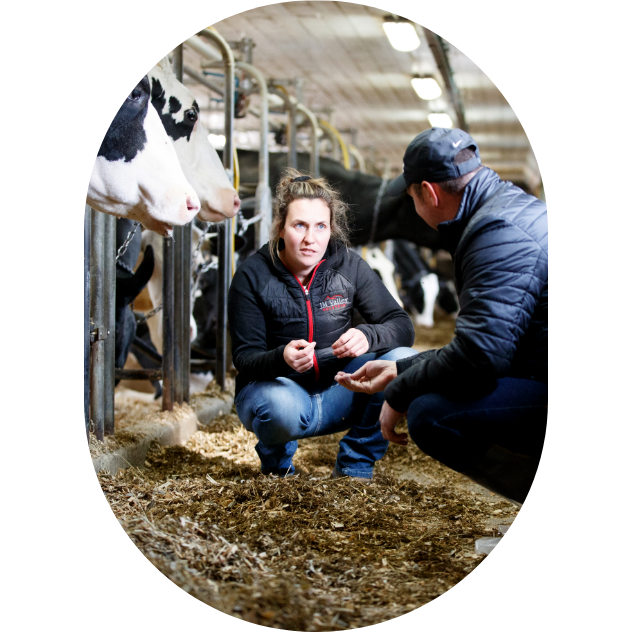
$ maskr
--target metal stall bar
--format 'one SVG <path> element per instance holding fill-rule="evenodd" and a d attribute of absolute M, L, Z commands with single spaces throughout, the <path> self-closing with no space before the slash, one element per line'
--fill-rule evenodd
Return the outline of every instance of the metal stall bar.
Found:
<path fill-rule="evenodd" d="M 90 415 L 90 261 L 91 209 L 86 204 L 84 214 L 84 411 L 86 434 L 87 439 L 89 440 Z"/>
<path fill-rule="evenodd" d="M 284 87 L 271 82 L 268 88 L 269 93 L 279 96 L 284 102 L 286 110 L 288 113 L 288 139 L 287 139 L 289 151 L 288 152 L 288 167 L 297 168 L 296 116 L 296 100 L 292 98 Z"/>
<path fill-rule="evenodd" d="M 104 342 L 104 365 L 103 369 L 104 381 L 104 435 L 114 435 L 114 419 L 115 415 L 114 406 L 115 371 L 115 308 L 116 286 L 116 217 L 108 214 L 104 216 L 104 243 L 103 266 L 103 285 L 104 289 L 103 306 L 103 322 L 106 336 Z"/>
<path fill-rule="evenodd" d="M 163 306 L 162 310 L 163 324 L 162 373 L 163 380 L 162 389 L 162 411 L 173 411 L 175 362 L 174 343 L 174 246 L 171 238 L 165 237 L 163 241 Z"/>
<path fill-rule="evenodd" d="M 103 277 L 104 249 L 105 215 L 97 210 L 91 209 L 91 228 L 90 287 L 91 352 L 90 357 L 90 416 L 96 438 L 102 441 L 104 437 L 104 392 L 105 326 L 103 320 L 104 281 Z"/>
<path fill-rule="evenodd" d="M 267 82 L 263 74 L 256 67 L 244 62 L 236 62 L 236 67 L 243 70 L 257 81 L 262 101 L 260 121 L 260 144 L 258 170 L 258 184 L 256 190 L 255 216 L 259 214 L 260 220 L 255 226 L 255 241 L 257 250 L 269 241 L 272 218 L 272 196 L 269 184 L 269 171 L 268 116 L 269 110 Z"/>
<path fill-rule="evenodd" d="M 365 161 L 362 155 L 358 149 L 355 145 L 349 144 L 348 147 L 349 152 L 354 158 L 356 162 L 356 166 L 358 171 L 362 173 L 366 173 Z"/>
<path fill-rule="evenodd" d="M 190 348 L 190 318 L 191 302 L 190 298 L 191 282 L 191 224 L 183 226 L 174 226 L 174 389 L 174 402 L 180 405 L 189 399 Z M 183 78 L 183 46 L 179 45 L 173 52 L 173 68 L 176 79 L 182 82 Z"/>
<path fill-rule="evenodd" d="M 312 145 L 310 159 L 310 172 L 316 177 L 320 177 L 319 163 L 318 122 L 316 116 L 306 107 L 303 104 L 297 103 L 297 110 L 304 114 L 310 122 L 312 127 Z"/>
<path fill-rule="evenodd" d="M 217 338 L 216 342 L 217 356 L 216 381 L 223 391 L 226 387 L 226 375 L 228 355 L 227 342 L 227 298 L 230 281 L 230 258 L 232 233 L 230 220 L 226 219 L 221 225 L 218 236 L 218 299 Z M 225 145 L 223 149 L 223 164 L 232 179 L 233 167 L 233 139 L 235 96 L 234 90 L 235 72 L 235 62 L 231 49 L 223 37 L 213 29 L 207 28 L 199 33 L 215 44 L 220 50 L 224 64 L 225 94 L 224 98 L 225 120 Z"/>
<path fill-rule="evenodd" d="M 346 170 L 350 170 L 350 163 L 348 150 L 346 144 L 339 131 L 332 125 L 328 122 L 322 119 L 319 119 L 319 126 L 331 137 L 334 147 L 338 145 L 342 154 L 343 164 Z"/>

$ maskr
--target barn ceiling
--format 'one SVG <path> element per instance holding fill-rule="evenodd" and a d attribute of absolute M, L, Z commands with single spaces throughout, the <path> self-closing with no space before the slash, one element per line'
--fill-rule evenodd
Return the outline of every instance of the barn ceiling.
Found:
<path fill-rule="evenodd" d="M 457 116 L 422 28 L 417 26 L 422 45 L 413 52 L 400 52 L 391 47 L 382 27 L 383 19 L 390 13 L 372 7 L 341 2 L 290 2 L 261 7 L 218 22 L 213 26 L 230 43 L 250 37 L 254 43 L 252 62 L 267 78 L 284 81 L 290 91 L 319 117 L 328 121 L 341 132 L 346 142 L 356 146 L 366 161 L 368 171 L 393 177 L 401 172 L 404 149 L 414 136 L 430 126 L 427 116 L 430 111 L 447 112 L 457 126 Z M 445 42 L 455 84 L 459 91 L 470 133 L 478 142 L 484 164 L 498 171 L 501 176 L 537 192 L 540 185 L 539 171 L 527 137 L 515 114 L 495 85 L 478 67 L 455 47 Z M 205 124 L 219 135 L 223 130 L 222 105 L 217 96 L 186 76 L 184 81 L 194 92 L 201 107 Z M 433 101 L 422 101 L 412 88 L 410 80 L 414 72 L 434 75 L 443 89 L 442 96 Z M 259 119 L 250 114 L 235 121 L 237 147 L 258 148 Z M 185 45 L 185 64 L 201 72 L 202 57 Z M 306 127 L 299 136 L 299 150 L 309 148 L 309 135 Z M 250 109 L 255 111 L 260 107 L 257 93 L 250 96 Z M 280 114 L 270 117 L 280 128 L 285 124 L 286 116 Z M 320 152 L 326 154 L 334 148 L 325 138 Z M 243 53 L 235 49 L 235 58 L 246 61 Z"/>

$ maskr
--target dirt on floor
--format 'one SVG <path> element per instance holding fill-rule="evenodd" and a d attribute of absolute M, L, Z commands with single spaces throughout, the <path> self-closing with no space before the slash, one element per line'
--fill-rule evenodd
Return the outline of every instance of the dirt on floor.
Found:
<path fill-rule="evenodd" d="M 124 470 L 117 475 L 99 474 L 102 487 L 123 528 L 151 562 L 177 585 L 210 606 L 236 617 L 273 628 L 312 631 L 350 629 L 379 623 L 409 612 L 436 598 L 460 581 L 485 558 L 475 553 L 476 538 L 497 535 L 499 524 L 510 525 L 519 507 L 486 491 L 421 452 L 412 442 L 406 447 L 390 445 L 386 456 L 376 465 L 374 483 L 365 485 L 348 478 L 330 480 L 341 434 L 302 440 L 294 461 L 300 475 L 286 478 L 265 477 L 260 473 L 254 435 L 245 430 L 234 413 L 221 417 L 193 435 L 185 446 L 152 446 L 143 468 Z M 453 321 L 443 329 L 451 336 Z M 405 419 L 397 431 L 405 430 Z"/>

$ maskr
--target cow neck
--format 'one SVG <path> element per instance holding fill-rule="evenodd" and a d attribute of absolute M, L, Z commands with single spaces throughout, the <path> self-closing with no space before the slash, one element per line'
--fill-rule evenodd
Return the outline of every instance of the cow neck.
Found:
<path fill-rule="evenodd" d="M 308 318 L 308 341 L 309 343 L 313 342 L 314 326 L 312 306 L 309 296 L 309 291 L 314 280 L 319 266 L 327 260 L 323 258 L 313 269 L 310 280 L 306 288 L 294 273 L 281 261 L 286 268 L 296 280 L 303 292 L 306 300 L 306 307 Z M 315 351 L 313 357 L 313 361 L 315 373 L 315 379 L 319 380 L 319 368 Z"/>

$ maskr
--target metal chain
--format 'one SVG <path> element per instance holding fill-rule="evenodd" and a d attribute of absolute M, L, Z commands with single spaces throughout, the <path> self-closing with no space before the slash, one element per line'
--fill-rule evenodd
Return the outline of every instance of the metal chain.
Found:
<path fill-rule="evenodd" d="M 212 222 L 205 222 L 206 226 L 202 234 L 199 238 L 198 243 L 195 250 L 192 255 L 191 264 L 191 270 L 194 271 L 195 261 L 200 251 L 205 238 L 212 225 Z"/>
<path fill-rule="evenodd" d="M 205 264 L 199 264 L 194 270 L 192 262 L 192 273 L 195 277 L 195 281 L 190 295 L 194 297 L 201 275 L 208 270 L 218 267 L 218 261 L 211 261 Z M 144 323 L 150 318 L 162 310 L 163 304 L 160 304 L 135 322 L 137 326 Z M 200 250 L 204 239 L 212 224 L 208 221 L 206 227 L 200 238 L 195 251 L 192 256 L 193 263 Z M 119 250 L 119 256 L 124 254 L 125 250 L 121 251 L 122 247 L 126 249 L 138 225 L 138 221 L 135 227 L 128 235 L 125 242 Z"/>
<path fill-rule="evenodd" d="M 117 251 L 116 260 L 117 262 L 121 256 L 125 253 L 140 223 L 136 221 L 132 230 L 130 230 L 124 242 Z"/>
<path fill-rule="evenodd" d="M 374 206 L 372 223 L 369 241 L 368 243 L 370 244 L 374 243 L 377 226 L 379 211 L 388 180 L 385 176 L 382 180 L 377 196 L 376 201 Z"/>
<path fill-rule="evenodd" d="M 149 312 L 136 321 L 137 326 L 144 323 L 150 318 L 160 311 L 162 309 L 163 305 L 164 304 L 160 304 Z"/>

